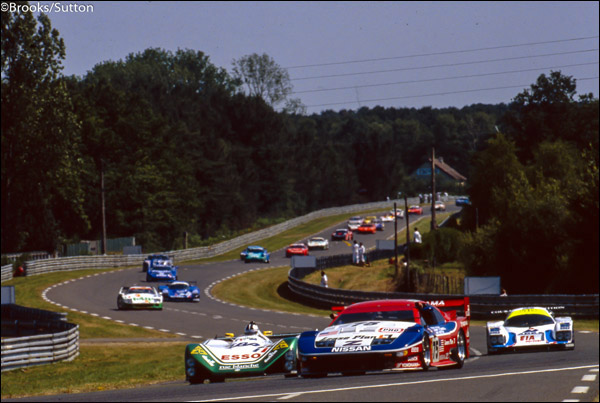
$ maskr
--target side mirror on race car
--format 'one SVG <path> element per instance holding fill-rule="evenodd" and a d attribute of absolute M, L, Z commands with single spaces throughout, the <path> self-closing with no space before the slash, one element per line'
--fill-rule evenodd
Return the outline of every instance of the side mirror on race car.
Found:
<path fill-rule="evenodd" d="M 225 333 L 225 337 L 229 338 L 233 338 L 235 337 L 234 333 Z"/>
<path fill-rule="evenodd" d="M 272 336 L 273 334 L 273 332 L 269 330 L 268 331 L 264 331 L 263 334 L 266 336 Z"/>

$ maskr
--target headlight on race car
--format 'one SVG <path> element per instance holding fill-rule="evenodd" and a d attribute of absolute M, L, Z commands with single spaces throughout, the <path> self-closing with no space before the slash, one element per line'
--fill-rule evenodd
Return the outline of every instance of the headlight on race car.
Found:
<path fill-rule="evenodd" d="M 567 341 L 571 339 L 571 331 L 558 331 L 560 332 L 556 332 L 556 340 L 559 341 Z"/>
<path fill-rule="evenodd" d="M 334 347 L 335 345 L 335 340 L 331 339 L 332 340 L 323 340 L 316 342 L 316 347 Z"/>
<path fill-rule="evenodd" d="M 195 363 L 194 359 L 190 357 L 186 361 L 186 371 L 188 375 L 188 376 L 193 377 L 195 374 Z"/>
<path fill-rule="evenodd" d="M 384 345 L 391 344 L 394 340 L 395 339 L 386 338 L 383 338 L 379 339 L 373 339 L 371 345 Z"/>
<path fill-rule="evenodd" d="M 491 345 L 501 345 L 505 344 L 505 339 L 503 335 L 497 335 L 493 336 L 490 336 L 489 340 Z"/>

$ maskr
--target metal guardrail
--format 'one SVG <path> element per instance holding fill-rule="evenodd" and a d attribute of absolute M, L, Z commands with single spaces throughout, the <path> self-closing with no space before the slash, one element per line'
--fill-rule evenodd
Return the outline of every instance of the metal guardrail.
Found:
<path fill-rule="evenodd" d="M 503 297 L 496 295 L 470 295 L 471 311 L 473 319 L 488 319 L 493 316 L 492 311 L 507 310 L 527 306 L 560 306 L 564 308 L 557 311 L 557 315 L 567 315 L 575 317 L 599 318 L 599 294 L 593 295 L 511 295 Z M 305 268 L 291 269 L 288 273 L 288 286 L 291 292 L 308 304 L 322 308 L 328 309 L 334 306 L 342 306 L 364 301 L 380 299 L 397 299 L 442 300 L 448 298 L 455 298 L 464 295 L 446 294 L 439 294 L 370 292 L 330 288 L 304 282 L 300 279 L 317 269 L 309 270 Z"/>
<path fill-rule="evenodd" d="M 294 227 L 319 218 L 334 215 L 352 213 L 372 209 L 391 209 L 394 201 L 388 201 L 329 208 L 313 212 L 264 229 L 240 236 L 231 240 L 210 246 L 163 252 L 160 253 L 172 256 L 176 261 L 194 260 L 213 257 L 278 234 Z M 29 261 L 26 262 L 27 276 L 59 271 L 66 271 L 84 269 L 105 268 L 141 265 L 147 255 L 112 255 L 102 256 L 94 255 L 87 256 L 68 257 Z M 1 282 L 13 279 L 12 266 L 2 266 Z M 413 204 L 419 200 L 415 198 L 408 201 Z M 400 199 L 395 201 L 400 204 Z"/>
<path fill-rule="evenodd" d="M 29 366 L 45 364 L 60 361 L 70 361 L 79 355 L 79 326 L 65 321 L 67 314 L 22 307 L 10 304 L 2 306 L 2 334 L 28 334 L 27 336 L 2 338 L 1 343 L 1 372 Z"/>

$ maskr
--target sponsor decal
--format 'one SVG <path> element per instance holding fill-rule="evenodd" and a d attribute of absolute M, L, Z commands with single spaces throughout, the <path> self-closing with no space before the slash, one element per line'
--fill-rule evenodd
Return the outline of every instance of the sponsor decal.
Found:
<path fill-rule="evenodd" d="M 202 355 L 202 357 L 211 367 L 215 365 L 215 361 L 208 358 L 208 356 L 204 355 Z"/>
<path fill-rule="evenodd" d="M 282 348 L 287 348 L 290 346 L 284 341 L 286 340 L 281 340 L 274 348 L 273 350 L 284 349 Z"/>
<path fill-rule="evenodd" d="M 438 300 L 436 301 L 427 301 L 430 305 L 435 306 L 445 306 L 445 301 L 443 300 Z"/>
<path fill-rule="evenodd" d="M 234 360 L 232 361 L 240 360 L 258 359 L 263 355 L 260 353 L 254 353 L 252 354 L 242 354 L 222 355 L 220 360 L 225 361 L 229 361 Z"/>
<path fill-rule="evenodd" d="M 196 354 L 207 355 L 207 353 L 203 348 L 202 346 L 198 345 L 192 350 L 191 354 Z"/>
<path fill-rule="evenodd" d="M 401 333 L 405 330 L 402 328 L 392 328 L 382 327 L 377 330 L 377 332 L 382 333 Z"/>
<path fill-rule="evenodd" d="M 258 369 L 260 365 L 256 364 L 236 364 L 234 365 L 223 365 L 219 366 L 219 370 L 221 371 L 225 370 L 229 370 L 254 369 Z"/>
<path fill-rule="evenodd" d="M 353 346 L 336 347 L 332 348 L 331 352 L 350 352 L 365 351 L 369 351 L 371 350 L 371 346 L 357 346 L 351 345 Z"/>

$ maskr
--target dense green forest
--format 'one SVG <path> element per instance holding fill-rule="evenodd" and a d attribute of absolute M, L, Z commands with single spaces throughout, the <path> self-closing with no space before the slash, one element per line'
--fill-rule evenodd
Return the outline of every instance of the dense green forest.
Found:
<path fill-rule="evenodd" d="M 255 227 L 323 208 L 377 200 L 422 191 L 410 174 L 428 159 L 431 147 L 449 164 L 469 178 L 466 190 L 474 202 L 460 222 L 464 246 L 458 256 L 475 275 L 506 275 L 511 292 L 558 291 L 598 292 L 598 100 L 589 95 L 576 97 L 576 80 L 557 72 L 541 76 L 531 88 L 517 95 L 510 105 L 473 105 L 459 109 L 365 108 L 308 115 L 276 110 L 260 96 L 245 94 L 240 80 L 210 62 L 209 56 L 199 51 L 148 49 L 128 56 L 125 60 L 101 62 L 83 77 L 61 75 L 61 61 L 65 56 L 64 42 L 43 13 L 36 22 L 31 15 L 2 13 L 2 253 L 37 250 L 55 251 L 65 242 L 100 238 L 102 230 L 101 180 L 104 176 L 108 237 L 134 236 L 146 251 L 181 248 L 183 231 L 190 233 L 193 246 L 214 241 Z"/>

